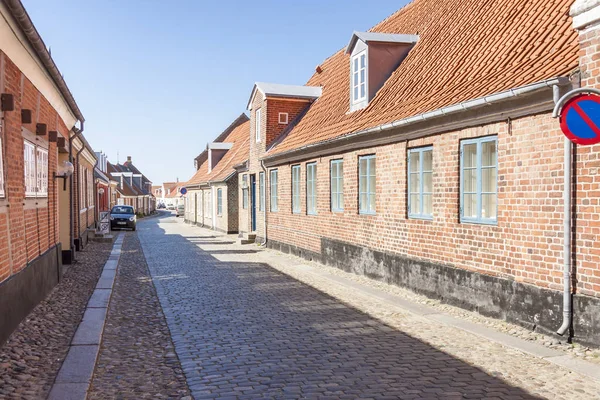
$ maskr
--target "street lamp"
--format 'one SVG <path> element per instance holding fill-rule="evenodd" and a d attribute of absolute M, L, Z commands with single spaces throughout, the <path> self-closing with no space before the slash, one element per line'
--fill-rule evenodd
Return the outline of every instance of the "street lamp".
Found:
<path fill-rule="evenodd" d="M 72 163 L 66 160 L 64 161 L 58 165 L 57 171 L 54 176 L 54 180 L 58 178 L 63 179 L 63 190 L 66 190 L 66 184 L 67 178 L 68 178 L 72 175 L 74 171 L 74 167 Z"/>

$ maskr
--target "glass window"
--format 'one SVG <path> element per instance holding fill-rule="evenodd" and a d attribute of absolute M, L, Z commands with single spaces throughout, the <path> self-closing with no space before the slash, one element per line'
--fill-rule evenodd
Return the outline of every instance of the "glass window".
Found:
<path fill-rule="evenodd" d="M 259 211 L 264 211 L 265 207 L 265 194 L 266 190 L 265 183 L 265 176 L 264 172 L 260 172 L 259 177 L 259 186 L 260 194 L 259 207 Z"/>
<path fill-rule="evenodd" d="M 343 211 L 344 207 L 344 201 L 343 178 L 343 160 L 332 160 L 331 163 L 331 210 L 335 212 L 339 212 Z"/>
<path fill-rule="evenodd" d="M 363 51 L 354 57 L 352 61 L 352 99 L 354 103 L 361 101 L 366 99 L 366 51 Z"/>
<path fill-rule="evenodd" d="M 461 180 L 460 184 L 461 194 L 461 222 L 495 223 L 497 219 L 497 136 L 474 139 L 465 140 L 461 141 Z"/>
<path fill-rule="evenodd" d="M 301 209 L 300 185 L 300 167 L 300 165 L 292 166 L 292 213 L 300 213 Z"/>
<path fill-rule="evenodd" d="M 256 142 L 260 142 L 261 140 L 261 123 L 262 111 L 260 108 L 256 110 L 255 119 L 255 132 Z"/>
<path fill-rule="evenodd" d="M 217 191 L 217 213 L 220 217 L 222 214 L 222 190 L 220 187 Z"/>
<path fill-rule="evenodd" d="M 270 209 L 272 213 L 278 211 L 278 170 L 271 170 L 270 173 Z"/>
<path fill-rule="evenodd" d="M 243 175 L 242 178 L 242 208 L 247 210 L 248 206 L 248 175 Z"/>
<path fill-rule="evenodd" d="M 376 209 L 375 207 L 376 197 L 376 168 L 375 155 L 359 157 L 359 212 L 362 214 L 374 214 Z"/>
<path fill-rule="evenodd" d="M 37 182 L 36 175 L 36 156 L 35 147 L 31 142 L 24 141 L 24 167 L 25 189 L 25 193 L 27 197 L 35 197 L 37 192 L 36 187 Z"/>
<path fill-rule="evenodd" d="M 306 185 L 307 191 L 306 195 L 307 207 L 307 214 L 317 214 L 317 177 L 316 175 L 317 167 L 316 163 L 311 163 L 306 165 Z"/>
<path fill-rule="evenodd" d="M 408 201 L 409 217 L 418 218 L 432 218 L 432 196 L 433 192 L 432 181 L 432 161 L 433 147 L 423 147 L 425 148 L 410 149 L 408 159 Z"/>

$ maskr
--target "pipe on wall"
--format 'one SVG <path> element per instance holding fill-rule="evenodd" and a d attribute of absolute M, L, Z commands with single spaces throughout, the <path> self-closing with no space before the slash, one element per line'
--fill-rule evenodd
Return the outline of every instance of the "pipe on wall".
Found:
<path fill-rule="evenodd" d="M 75 221 L 74 206 L 74 193 L 73 195 L 74 180 L 73 173 L 69 180 L 69 189 L 70 191 L 69 196 L 70 200 L 69 205 L 69 211 L 70 219 L 69 223 L 70 241 L 70 250 L 72 253 L 72 259 L 75 259 L 74 253 L 75 246 L 74 241 L 74 226 L 73 222 Z M 73 150 L 73 144 L 74 140 L 78 138 L 83 134 L 84 126 L 84 121 L 80 121 L 81 129 L 77 130 L 73 136 L 69 140 L 69 161 L 72 165 L 74 160 L 72 152 Z"/>
<path fill-rule="evenodd" d="M 266 246 L 267 244 L 267 207 L 266 203 L 267 193 L 267 187 L 269 187 L 269 185 L 267 185 L 267 177 L 268 173 L 263 160 L 261 160 L 261 166 L 265 175 L 265 177 L 263 181 L 263 183 L 265 187 L 260 189 L 264 190 L 264 199 L 260 199 L 264 203 L 263 206 L 263 213 L 264 233 L 264 239 L 260 246 Z M 259 191 L 259 195 L 260 197 L 260 193 Z"/>

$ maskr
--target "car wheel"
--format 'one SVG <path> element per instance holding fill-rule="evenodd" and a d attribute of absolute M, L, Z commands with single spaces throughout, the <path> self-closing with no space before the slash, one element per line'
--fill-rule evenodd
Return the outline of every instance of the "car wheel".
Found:
<path fill-rule="evenodd" d="M 136 231 L 136 227 L 134 226 L 132 229 L 132 231 Z"/>

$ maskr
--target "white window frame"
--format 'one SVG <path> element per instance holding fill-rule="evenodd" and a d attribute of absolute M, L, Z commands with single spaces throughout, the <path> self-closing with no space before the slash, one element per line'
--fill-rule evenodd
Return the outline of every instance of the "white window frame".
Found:
<path fill-rule="evenodd" d="M 261 143 L 261 134 L 262 114 L 262 109 L 258 108 L 255 113 L 255 138 L 257 143 Z"/>
<path fill-rule="evenodd" d="M 367 59 L 367 53 L 365 49 L 352 57 L 351 64 L 351 96 L 353 104 L 359 103 L 367 99 L 367 74 L 368 70 Z M 364 56 L 364 66 L 361 65 L 361 60 Z M 361 81 L 361 73 L 364 69 L 364 75 Z M 364 94 L 361 95 L 361 88 L 365 89 L 364 90 Z"/>
<path fill-rule="evenodd" d="M 270 212 L 278 212 L 278 171 L 279 170 L 275 169 L 270 171 Z"/>
<path fill-rule="evenodd" d="M 306 164 L 306 199 L 307 215 L 317 215 L 317 166 L 316 162 L 313 162 Z"/>
<path fill-rule="evenodd" d="M 36 177 L 37 197 L 48 197 L 48 150 L 40 147 L 36 147 Z"/>
<path fill-rule="evenodd" d="M 494 135 L 472 139 L 465 139 L 460 142 L 460 219 L 461 223 L 469 223 L 480 224 L 497 225 L 498 207 L 498 137 Z M 496 151 L 496 165 L 482 166 L 482 144 L 490 142 L 494 142 Z M 482 171 L 486 169 L 495 169 L 496 171 L 496 188 L 495 192 L 484 192 L 482 189 Z M 496 195 L 496 215 L 491 218 L 486 218 L 482 217 L 482 208 L 483 206 L 482 195 Z M 464 217 L 464 198 L 465 194 L 476 195 L 476 203 L 477 217 Z M 465 167 L 464 158 L 464 146 L 476 144 L 476 165 L 473 167 Z M 464 192 L 464 179 L 466 170 L 471 170 L 476 171 L 476 185 L 475 192 Z"/>
<path fill-rule="evenodd" d="M 24 139 L 24 169 L 25 191 L 25 197 L 37 197 L 37 180 L 36 163 L 37 165 L 36 147 L 34 144 Z"/>
<path fill-rule="evenodd" d="M 260 171 L 259 176 L 259 188 L 260 194 L 259 207 L 259 211 L 264 211 L 265 209 L 266 195 L 265 197 L 266 192 L 265 181 L 265 173 Z"/>
<path fill-rule="evenodd" d="M 3 152 L 2 139 L 0 136 L 0 198 L 4 198 L 5 196 L 5 190 L 3 160 Z"/>
<path fill-rule="evenodd" d="M 376 188 L 372 193 L 370 189 L 371 180 L 375 180 L 375 187 L 376 185 L 376 155 L 368 155 L 364 156 L 359 156 L 359 213 L 365 215 L 372 215 L 376 214 Z M 366 160 L 366 171 L 362 171 L 361 166 L 361 161 Z M 366 195 L 366 203 L 363 202 L 363 195 Z M 365 184 L 361 185 L 361 180 L 365 179 Z M 366 190 L 361 190 L 362 185 L 365 189 Z M 371 167 L 371 160 L 373 164 Z"/>
<path fill-rule="evenodd" d="M 291 187 L 292 195 L 292 213 L 297 214 L 301 213 L 301 179 L 300 181 L 301 173 L 301 169 L 300 165 L 294 165 L 291 169 L 291 177 L 292 189 Z"/>
<path fill-rule="evenodd" d="M 223 192 L 222 188 L 218 188 L 217 191 L 217 214 L 218 216 L 222 216 L 223 215 L 222 206 L 222 192 Z"/>
<path fill-rule="evenodd" d="M 407 181 L 408 191 L 408 214 L 409 218 L 418 219 L 433 219 L 433 181 L 432 183 L 431 192 L 424 192 L 424 174 L 431 173 L 433 180 L 433 164 L 431 172 L 424 170 L 424 153 L 431 152 L 433 158 L 433 146 L 409 149 L 408 154 L 408 172 L 407 170 L 408 177 Z M 432 202 L 432 213 L 427 213 L 423 212 L 424 196 L 431 196 Z M 413 193 L 411 190 L 411 180 L 413 176 L 418 177 L 419 185 L 418 192 Z M 418 212 L 412 212 L 412 197 L 418 195 L 419 199 L 419 208 Z M 419 160 L 415 172 L 412 171 L 413 167 L 412 163 L 413 163 L 411 155 L 418 154 L 418 158 Z"/>
<path fill-rule="evenodd" d="M 280 124 L 287 125 L 289 120 L 289 114 L 285 112 L 279 112 L 278 117 L 278 123 Z M 283 117 L 285 118 L 282 118 Z"/>
<path fill-rule="evenodd" d="M 343 159 L 339 159 L 337 160 L 331 160 L 330 172 L 331 178 L 330 184 L 331 198 L 331 212 L 344 212 L 344 202 L 343 179 Z M 334 181 L 337 187 L 337 191 L 334 190 Z"/>

